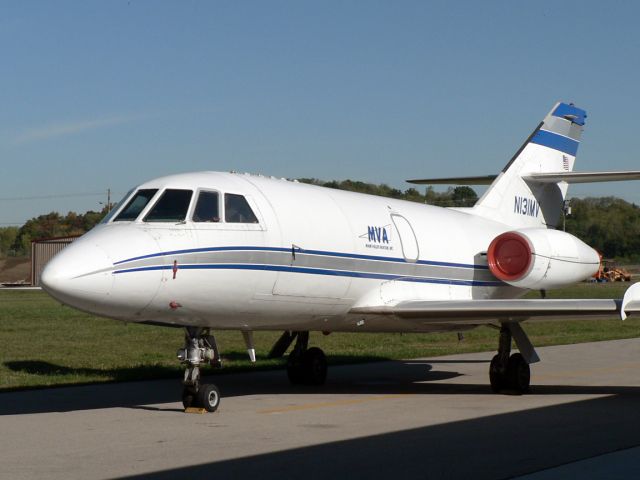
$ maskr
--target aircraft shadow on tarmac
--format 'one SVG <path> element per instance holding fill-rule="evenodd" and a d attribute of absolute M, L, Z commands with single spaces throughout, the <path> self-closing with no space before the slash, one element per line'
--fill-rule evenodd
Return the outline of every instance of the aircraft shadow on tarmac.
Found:
<path fill-rule="evenodd" d="M 226 401 L 234 401 L 230 397 L 259 394 L 368 394 L 451 394 L 493 396 L 488 383 L 436 382 L 463 376 L 454 368 L 457 363 L 487 363 L 486 360 L 438 360 L 389 361 L 376 363 L 347 365 L 331 368 L 326 384 L 320 387 L 290 386 L 284 370 L 257 371 L 239 374 L 222 374 L 205 376 L 205 381 L 214 382 L 219 386 Z M 171 411 L 180 411 L 176 405 L 180 400 L 180 378 L 60 387 L 0 393 L 0 415 L 8 415 L 82 410 L 119 407 Z M 531 390 L 535 395 L 600 394 L 640 397 L 640 387 L 610 386 L 570 386 L 534 385 Z M 21 368 L 56 370 L 58 366 L 42 362 L 20 362 Z M 441 364 L 437 370 L 433 367 Z"/>
<path fill-rule="evenodd" d="M 299 477 L 307 479 L 346 478 L 354 479 L 367 478 L 456 478 L 490 479 L 509 478 L 640 445 L 637 428 L 640 423 L 639 389 L 622 389 L 620 396 L 611 396 L 453 422 L 348 440 L 339 441 L 234 459 L 125 477 L 130 480 L 157 480 L 183 478 L 283 478 Z M 570 393 L 572 388 L 544 387 L 549 392 Z M 578 391 L 592 391 L 587 386 Z M 617 390 L 614 386 L 602 390 Z"/>

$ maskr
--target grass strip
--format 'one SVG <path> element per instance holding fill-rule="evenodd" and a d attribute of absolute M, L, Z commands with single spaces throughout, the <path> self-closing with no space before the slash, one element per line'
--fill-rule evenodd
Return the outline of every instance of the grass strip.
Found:
<path fill-rule="evenodd" d="M 176 359 L 175 352 L 183 344 L 183 329 L 122 323 L 89 315 L 61 305 L 41 291 L 22 291 L 0 290 L 0 391 L 65 385 L 163 378 L 182 378 L 182 368 Z M 311 345 L 321 347 L 327 354 L 331 365 L 379 360 L 438 356 L 449 354 L 496 350 L 498 337 L 494 329 L 481 327 L 464 333 L 464 341 L 458 341 L 456 333 L 412 334 L 334 333 L 328 336 L 311 334 Z M 569 320 L 565 321 L 525 323 L 524 327 L 536 346 L 554 345 L 640 337 L 640 318 L 631 318 L 624 322 L 613 318 L 605 321 Z M 254 332 L 258 362 L 254 365 L 249 362 L 240 332 L 215 331 L 225 368 L 215 372 L 220 374 L 245 370 L 281 368 L 285 362 L 281 359 L 266 359 L 267 353 L 281 332 Z M 584 284 L 548 293 L 548 298 L 620 298 L 629 284 Z M 528 298 L 539 298 L 538 292 L 531 292 Z"/>

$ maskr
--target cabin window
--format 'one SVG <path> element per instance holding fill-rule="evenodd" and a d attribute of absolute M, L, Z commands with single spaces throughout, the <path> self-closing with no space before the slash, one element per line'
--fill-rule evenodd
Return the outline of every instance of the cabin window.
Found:
<path fill-rule="evenodd" d="M 135 220 L 153 197 L 157 193 L 158 189 L 139 189 L 119 215 L 113 221 L 131 221 Z"/>
<path fill-rule="evenodd" d="M 185 221 L 193 191 L 189 190 L 167 189 L 149 212 L 144 219 L 145 222 L 171 222 L 175 223 Z"/>
<path fill-rule="evenodd" d="M 225 194 L 225 221 L 229 223 L 258 223 L 258 220 L 244 196 L 236 194 Z"/>
<path fill-rule="evenodd" d="M 192 218 L 193 222 L 220 222 L 219 203 L 219 196 L 218 192 L 202 191 L 199 194 Z"/>

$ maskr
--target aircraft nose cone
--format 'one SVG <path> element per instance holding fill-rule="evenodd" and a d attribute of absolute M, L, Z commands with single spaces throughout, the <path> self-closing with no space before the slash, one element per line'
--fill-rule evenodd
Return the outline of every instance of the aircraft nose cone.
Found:
<path fill-rule="evenodd" d="M 95 307 L 104 304 L 111 292 L 113 281 L 111 270 L 112 266 L 112 261 L 101 247 L 87 239 L 82 238 L 77 240 L 52 258 L 45 267 L 41 275 L 40 280 L 43 289 L 52 296 L 63 303 L 87 311 L 96 311 Z"/>

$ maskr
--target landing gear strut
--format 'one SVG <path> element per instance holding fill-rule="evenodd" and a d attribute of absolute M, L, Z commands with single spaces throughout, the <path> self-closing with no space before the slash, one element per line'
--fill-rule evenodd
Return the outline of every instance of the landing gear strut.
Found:
<path fill-rule="evenodd" d="M 302 384 L 305 385 L 321 385 L 325 383 L 327 372 L 327 363 L 326 358 L 322 350 L 316 347 L 308 348 L 309 332 L 297 332 L 297 339 L 294 348 L 288 357 L 287 366 L 287 372 L 290 382 L 294 385 Z"/>
<path fill-rule="evenodd" d="M 201 384 L 200 379 L 200 364 L 207 363 L 217 367 L 221 366 L 219 354 L 215 338 L 209 334 L 209 329 L 194 327 L 186 327 L 184 348 L 178 350 L 177 357 L 186 366 L 183 382 L 182 402 L 185 409 L 191 407 L 203 408 L 210 412 L 216 411 L 220 402 L 220 392 L 214 384 Z"/>
<path fill-rule="evenodd" d="M 511 350 L 512 333 L 507 325 L 502 325 L 500 329 L 499 345 L 498 352 L 491 361 L 489 373 L 491 388 L 496 393 L 504 390 L 513 391 L 520 394 L 528 392 L 530 384 L 530 370 L 529 365 L 521 353 L 510 354 Z"/>

